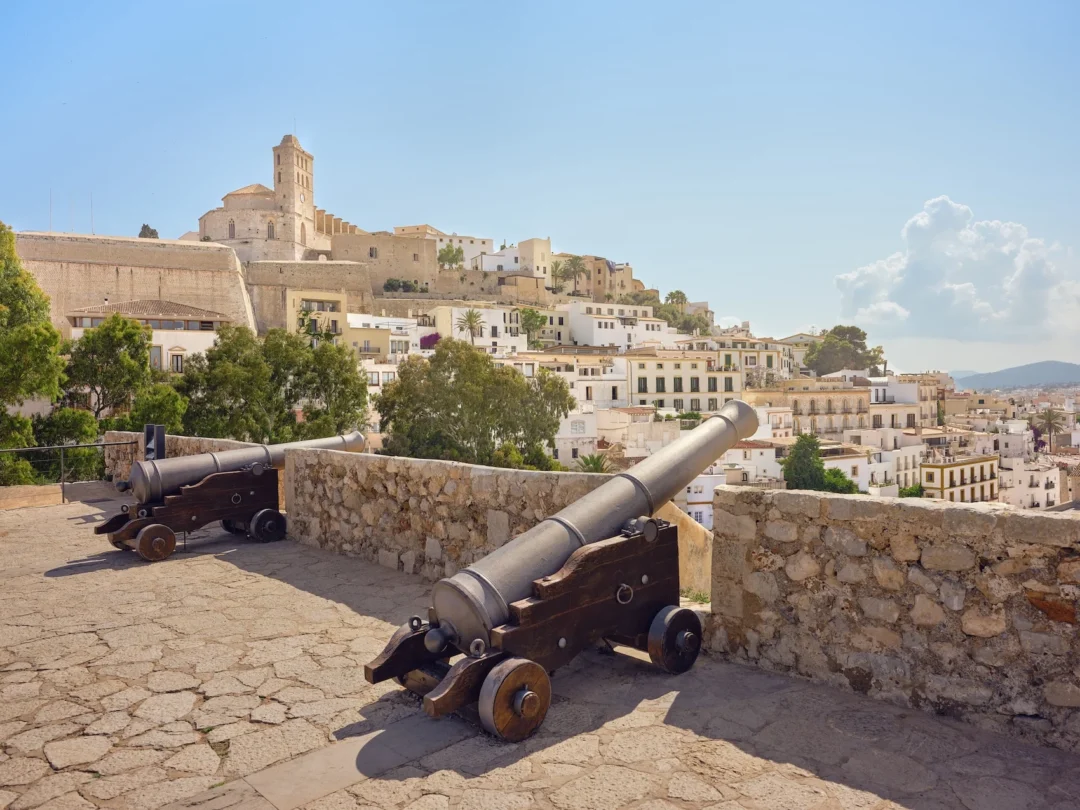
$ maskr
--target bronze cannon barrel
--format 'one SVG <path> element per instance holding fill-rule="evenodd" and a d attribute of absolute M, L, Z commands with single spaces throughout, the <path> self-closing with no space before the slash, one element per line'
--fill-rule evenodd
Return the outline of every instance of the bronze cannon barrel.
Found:
<path fill-rule="evenodd" d="M 257 463 L 279 469 L 284 465 L 284 450 L 295 448 L 327 449 L 362 453 L 366 440 L 358 430 L 347 434 L 323 438 L 272 445 L 262 445 L 232 450 L 133 463 L 128 485 L 138 501 L 144 503 L 162 500 L 166 495 L 175 494 L 181 487 L 197 483 L 209 474 L 243 469 Z"/>
<path fill-rule="evenodd" d="M 463 651 L 490 645 L 490 630 L 508 621 L 510 603 L 532 595 L 533 581 L 556 573 L 575 550 L 584 545 L 617 536 L 628 522 L 642 516 L 651 516 L 738 441 L 752 435 L 758 428 L 758 418 L 752 407 L 738 400 L 725 404 L 716 417 L 710 418 L 681 438 L 612 479 L 467 568 L 437 582 L 432 590 L 432 605 L 439 625 L 429 630 L 424 644 L 434 653 L 451 643 Z"/>

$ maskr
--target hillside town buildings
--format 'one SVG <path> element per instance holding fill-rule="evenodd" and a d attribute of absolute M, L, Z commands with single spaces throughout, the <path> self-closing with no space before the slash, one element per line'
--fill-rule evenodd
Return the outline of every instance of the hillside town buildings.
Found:
<path fill-rule="evenodd" d="M 624 468 L 656 451 L 733 399 L 743 399 L 758 409 L 758 433 L 718 459 L 680 498 L 699 522 L 711 522 L 711 491 L 717 483 L 783 488 L 783 462 L 802 433 L 818 437 L 823 466 L 843 472 L 862 492 L 887 496 L 913 494 L 964 502 L 994 502 L 1016 509 L 1057 509 L 1073 500 L 1079 449 L 1078 392 L 956 392 L 948 373 L 897 374 L 887 369 L 843 369 L 818 377 L 806 365 L 807 353 L 824 338 L 812 330 L 777 338 L 756 336 L 748 322 L 681 333 L 649 305 L 628 303 L 630 293 L 652 293 L 628 263 L 593 254 L 579 254 L 584 272 L 567 283 L 552 272 L 574 258 L 545 235 L 499 244 L 491 237 L 444 231 L 429 224 L 366 229 L 316 206 L 315 157 L 291 134 L 270 149 L 268 174 L 223 196 L 220 205 L 198 217 L 198 227 L 177 240 L 29 232 L 17 234 L 17 247 L 24 264 L 52 300 L 52 320 L 65 337 L 77 338 L 115 311 L 141 321 L 152 333 L 151 365 L 166 372 L 182 374 L 190 357 L 209 348 L 222 324 L 244 325 L 259 333 L 281 327 L 352 348 L 374 394 L 393 382 L 406 358 L 429 356 L 440 339 L 463 339 L 528 378 L 545 370 L 565 378 L 576 404 L 560 425 L 550 453 L 570 469 L 582 455 L 604 454 L 614 468 Z M 1053 451 L 1031 421 L 1049 407 L 1064 414 L 1063 429 L 1053 437 Z M 694 301 L 683 310 L 715 322 L 707 301 Z M 438 256 L 449 246 L 462 251 L 452 262 Z"/>

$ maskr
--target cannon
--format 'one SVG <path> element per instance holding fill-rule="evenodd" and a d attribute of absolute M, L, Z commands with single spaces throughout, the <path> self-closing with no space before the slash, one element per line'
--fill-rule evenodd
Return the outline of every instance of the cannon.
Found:
<path fill-rule="evenodd" d="M 489 733 L 511 742 L 524 739 L 543 723 L 551 698 L 550 674 L 573 659 L 583 649 L 604 640 L 646 651 L 655 664 L 672 675 L 687 671 L 697 659 L 703 632 L 695 611 L 680 607 L 678 527 L 651 516 L 734 444 L 756 432 L 758 422 L 754 409 L 742 401 L 732 401 L 692 431 L 476 562 L 433 586 L 427 618 L 415 616 L 397 630 L 383 651 L 364 668 L 370 684 L 392 679 L 423 698 L 424 711 L 436 718 L 456 712 L 476 718 Z"/>
<path fill-rule="evenodd" d="M 119 491 L 131 491 L 137 502 L 134 506 L 124 505 L 119 513 L 94 529 L 95 534 L 105 534 L 114 548 L 134 550 L 143 560 L 153 562 L 167 559 L 175 551 L 177 533 L 190 532 L 217 520 L 227 532 L 248 536 L 257 541 L 268 542 L 283 539 L 286 529 L 285 517 L 280 513 L 278 477 L 284 462 L 284 451 L 293 448 L 312 448 L 361 452 L 366 442 L 360 432 L 325 438 L 133 463 L 129 481 L 117 482 Z"/>

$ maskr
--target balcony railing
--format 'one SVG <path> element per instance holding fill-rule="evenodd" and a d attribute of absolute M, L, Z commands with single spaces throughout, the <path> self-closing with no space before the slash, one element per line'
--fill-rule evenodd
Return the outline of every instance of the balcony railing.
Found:
<path fill-rule="evenodd" d="M 868 409 L 865 405 L 861 404 L 860 404 L 857 409 L 857 413 L 862 414 L 868 413 Z"/>
<path fill-rule="evenodd" d="M 1040 484 L 1039 483 L 1035 481 L 1031 481 L 1029 484 L 1029 488 L 1039 488 Z"/>
<path fill-rule="evenodd" d="M 843 406 L 840 412 L 844 414 L 851 414 L 852 410 L 850 406 Z"/>
<path fill-rule="evenodd" d="M 1049 490 L 1056 489 L 1056 485 L 1049 481 L 1047 481 L 1044 486 L 1045 489 Z"/>

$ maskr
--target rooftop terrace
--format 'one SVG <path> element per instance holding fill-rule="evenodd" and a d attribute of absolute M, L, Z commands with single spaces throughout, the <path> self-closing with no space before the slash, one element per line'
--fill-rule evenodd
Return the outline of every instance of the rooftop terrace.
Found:
<path fill-rule="evenodd" d="M 555 675 L 552 711 L 536 736 L 516 745 L 494 742 L 460 719 L 430 720 L 396 685 L 367 685 L 361 671 L 403 618 L 425 608 L 430 581 L 289 540 L 261 546 L 214 529 L 194 533 L 187 549 L 156 565 L 110 547 L 90 529 L 118 506 L 104 488 L 81 503 L 0 511 L 0 807 L 15 810 L 152 810 L 164 806 L 294 810 L 489 808 L 635 808 L 639 810 L 789 808 L 832 810 L 1074 808 L 1080 805 L 1080 757 L 862 696 L 705 655 L 688 674 L 671 678 L 635 656 L 587 653 Z"/>

